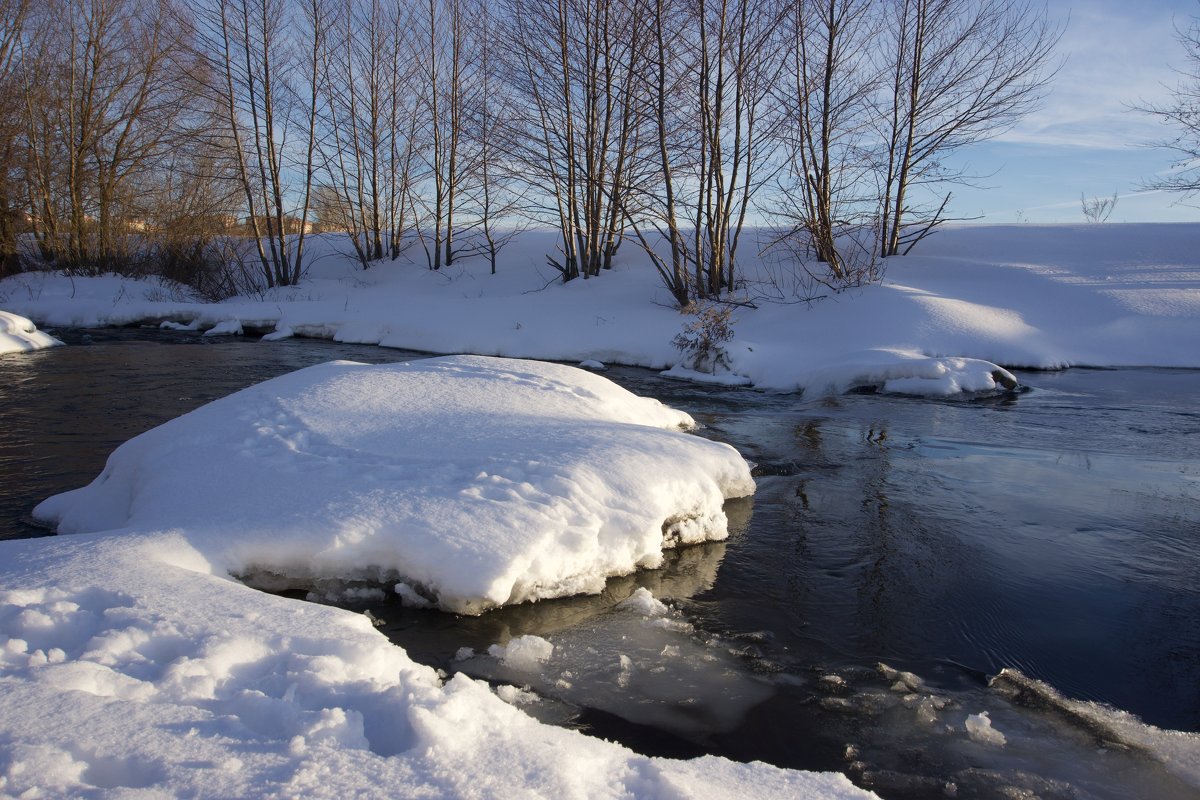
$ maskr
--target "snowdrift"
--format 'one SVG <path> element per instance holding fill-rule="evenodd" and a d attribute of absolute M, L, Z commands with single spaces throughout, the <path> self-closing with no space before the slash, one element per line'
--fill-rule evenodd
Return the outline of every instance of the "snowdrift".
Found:
<path fill-rule="evenodd" d="M 49 498 L 33 514 L 65 533 L 117 530 L 183 530 L 215 568 L 276 587 L 355 578 L 406 584 L 418 596 L 448 611 L 474 614 L 499 605 L 601 590 L 607 577 L 659 565 L 664 547 L 726 537 L 725 499 L 754 493 L 749 467 L 733 447 L 680 432 L 694 424 L 689 416 L 630 393 L 601 376 L 563 365 L 463 356 L 387 365 L 332 362 L 285 375 L 223 398 L 134 438 L 113 452 L 103 473 L 87 487 Z"/>

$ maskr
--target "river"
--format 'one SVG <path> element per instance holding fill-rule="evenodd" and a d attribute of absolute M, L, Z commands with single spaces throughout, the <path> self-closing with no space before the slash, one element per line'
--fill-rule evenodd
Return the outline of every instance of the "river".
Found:
<path fill-rule="evenodd" d="M 934 400 L 864 394 L 820 398 L 701 386 L 664 379 L 649 370 L 617 367 L 607 377 L 694 415 L 703 435 L 731 443 L 756 465 L 757 496 L 728 504 L 730 540 L 675 552 L 665 568 L 611 581 L 605 594 L 505 609 L 472 619 L 378 603 L 367 606 L 389 636 L 426 664 L 528 689 L 529 713 L 658 755 L 689 756 L 710 753 L 798 768 L 841 770 L 887 797 L 1008 796 L 1021 790 L 1045 797 L 1190 797 L 1197 793 L 1160 764 L 1164 757 L 1120 737 L 1121 715 L 1101 709 L 1095 725 L 1057 702 L 987 679 L 1008 667 L 1071 698 L 1105 704 L 1165 729 L 1200 730 L 1200 370 L 1086 370 L 1018 374 L 1026 392 L 987 398 Z M 142 330 L 58 331 L 73 346 L 0 358 L 0 539 L 46 534 L 28 516 L 36 501 L 91 481 L 115 446 L 145 429 L 257 381 L 336 357 L 377 363 L 421 356 L 401 351 L 295 339 L 271 344 Z M 528 633 L 554 642 L 556 658 L 540 672 L 520 672 L 485 654 L 488 647 Z M 656 624 L 614 606 L 641 585 L 669 604 L 670 615 Z"/>

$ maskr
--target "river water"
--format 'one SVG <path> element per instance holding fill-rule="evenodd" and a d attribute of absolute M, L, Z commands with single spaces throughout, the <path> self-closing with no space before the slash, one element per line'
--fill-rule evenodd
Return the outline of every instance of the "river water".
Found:
<path fill-rule="evenodd" d="M 1043 684 L 1066 696 L 1133 713 L 1147 724 L 1200 732 L 1200 370 L 1082 370 L 1018 375 L 1027 392 L 990 398 L 937 400 L 859 394 L 821 398 L 706 387 L 666 380 L 647 370 L 615 367 L 607 376 L 631 389 L 687 411 L 703 425 L 700 434 L 731 443 L 756 465 L 757 496 L 727 504 L 731 539 L 674 553 L 663 569 L 611 581 L 604 595 L 533 604 L 469 618 L 404 608 L 394 600 L 366 605 L 388 635 L 420 661 L 530 691 L 504 690 L 536 717 L 601 735 L 654 755 L 688 756 L 710 753 L 798 768 L 841 770 L 885 796 L 1196 797 L 1200 791 L 1179 779 L 1179 764 L 1200 753 L 1195 737 L 1184 737 L 1182 754 L 1127 735 L 1129 720 L 1098 706 L 1084 718 Z M 148 331 L 59 331 L 73 346 L 0 359 L 0 538 L 41 535 L 28 513 L 41 498 L 91 481 L 115 446 L 143 430 L 259 380 L 338 357 L 376 363 L 420 356 L 377 348 L 295 340 L 269 344 Z M 528 633 L 549 639 L 556 651 L 546 664 L 522 665 L 486 654 L 488 647 Z M 641 586 L 668 603 L 668 615 L 652 621 L 617 604 Z M 987 681 L 1006 667 L 1017 671 L 1012 680 Z"/>

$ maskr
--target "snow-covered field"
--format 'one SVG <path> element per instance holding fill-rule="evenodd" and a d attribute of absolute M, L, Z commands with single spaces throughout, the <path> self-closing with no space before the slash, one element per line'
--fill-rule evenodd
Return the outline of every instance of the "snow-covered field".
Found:
<path fill-rule="evenodd" d="M 1119 366 L 1200 367 L 1200 258 L 1195 247 L 1200 225 L 1183 224 L 961 226 L 940 231 L 909 257 L 888 259 L 884 282 L 812 303 L 756 301 L 757 309 L 737 309 L 734 339 L 727 346 L 733 379 L 767 389 L 837 391 L 859 384 L 878 384 L 895 391 L 939 394 L 992 388 L 996 364 L 1010 367 Z M 626 245 L 612 274 L 562 285 L 544 262 L 553 238 L 533 231 L 511 245 L 494 277 L 483 263 L 466 261 L 436 273 L 425 268 L 421 253 L 363 271 L 343 254 L 348 243 L 334 235 L 313 242 L 308 277 L 300 286 L 210 305 L 189 303 L 159 282 L 28 274 L 0 281 L 0 307 L 26 316 L 44 326 L 90 326 L 167 319 L 205 329 L 264 328 L 285 335 L 313 336 L 444 353 L 470 353 L 579 362 L 586 359 L 662 368 L 683 365 L 671 341 L 690 319 L 674 311 L 655 273 L 631 245 Z M 770 261 L 746 263 L 748 297 L 772 294 L 795 302 L 788 277 Z"/>

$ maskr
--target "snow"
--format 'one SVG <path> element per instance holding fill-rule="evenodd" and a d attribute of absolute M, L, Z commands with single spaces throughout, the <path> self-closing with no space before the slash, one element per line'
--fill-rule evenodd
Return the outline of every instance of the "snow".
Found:
<path fill-rule="evenodd" d="M 92 534 L 48 539 L 0 542 L 0 785 L 0 796 L 385 797 L 605 797 L 756 796 L 863 797 L 843 776 L 811 774 L 709 758 L 683 762 L 642 757 L 613 744 L 538 723 L 494 694 L 487 685 L 459 675 L 444 683 L 432 669 L 416 664 L 383 637 L 363 614 L 262 594 L 218 573 L 181 530 Z"/>
<path fill-rule="evenodd" d="M 185 529 L 217 569 L 271 585 L 308 585 L 324 579 L 365 579 L 408 584 L 410 604 L 418 595 L 446 610 L 476 614 L 498 605 L 601 590 L 605 578 L 660 564 L 664 547 L 726 537 L 723 501 L 755 491 L 747 463 L 732 447 L 683 433 L 694 421 L 652 399 L 637 397 L 603 377 L 569 366 L 461 355 L 386 366 L 336 362 L 300 370 L 221 399 L 128 441 L 113 453 L 103 473 L 89 486 L 48 499 L 34 509 L 34 517 L 54 524 L 60 532 Z"/>
<path fill-rule="evenodd" d="M 738 307 L 733 316 L 734 338 L 724 345 L 729 372 L 695 373 L 670 343 L 691 318 L 674 310 L 654 271 L 631 244 L 622 247 L 615 268 L 596 279 L 560 284 L 544 265 L 554 237 L 538 230 L 524 233 L 510 245 L 496 275 L 469 260 L 436 272 L 427 269 L 418 247 L 400 260 L 358 270 L 343 236 L 312 237 L 312 269 L 303 284 L 214 304 L 194 303 L 161 285 L 113 276 L 71 279 L 48 273 L 19 275 L 0 282 L 0 303 L 44 325 L 98 325 L 167 320 L 208 330 L 237 321 L 245 328 L 276 330 L 270 338 L 317 337 L 442 353 L 463 353 L 668 368 L 674 376 L 787 391 L 801 389 L 818 394 L 869 385 L 888 392 L 940 394 L 994 390 L 1004 367 L 1200 367 L 1200 261 L 1193 244 L 1200 231 L 1196 224 L 949 226 L 927 240 L 911 256 L 886 259 L 884 281 L 805 304 L 781 288 L 779 264 L 742 259 L 749 298 L 776 293 L 785 302 L 756 301 L 757 308 Z"/>
<path fill-rule="evenodd" d="M 38 330 L 35 324 L 27 318 L 8 312 L 0 310 L 0 355 L 10 353 L 23 352 L 61 345 L 62 342 Z"/>
<path fill-rule="evenodd" d="M 867 797 L 842 775 L 809 773 L 707 757 L 686 761 L 642 757 L 614 744 L 539 722 L 523 712 L 535 696 L 515 687 L 497 690 L 464 675 L 446 679 L 387 641 L 367 614 L 265 594 L 230 576 L 255 571 L 279 581 L 328 579 L 336 597 L 378 596 L 367 580 L 459 610 L 602 587 L 604 576 L 655 564 L 666 545 L 726 535 L 722 499 L 754 491 L 746 463 L 732 448 L 681 432 L 691 418 L 572 366 L 452 356 L 384 367 L 335 362 L 301 370 L 221 399 L 126 442 L 92 485 L 43 502 L 36 513 L 75 535 L 0 543 L 0 796 L 386 797 Z M 525 635 L 494 649 L 503 668 L 533 675 L 559 658 L 556 643 Z M 681 634 L 651 627 L 654 652 L 664 652 L 660 638 Z M 634 688 L 640 686 L 641 661 L 627 660 Z"/>
<path fill-rule="evenodd" d="M 455 658 L 470 673 L 516 684 L 495 689 L 462 673 L 447 680 L 386 641 L 367 615 L 260 593 L 247 585 L 312 588 L 315 599 L 375 598 L 385 586 L 406 602 L 475 614 L 497 605 L 600 590 L 606 577 L 656 565 L 666 547 L 725 536 L 724 499 L 754 491 L 745 462 L 733 449 L 683 433 L 691 419 L 571 366 L 460 357 L 378 367 L 342 362 L 305 369 L 225 398 L 127 442 L 92 485 L 45 501 L 37 515 L 76 535 L 0 544 L 0 796 L 246 796 L 865 797 L 845 779 L 711 758 L 677 761 L 641 757 L 619 746 L 541 724 L 520 710 L 537 697 L 622 710 L 668 731 L 730 731 L 769 690 L 718 648 L 699 641 L 679 613 L 641 589 L 587 632 L 509 638 L 482 656 L 465 647 Z M 670 343 L 691 319 L 673 310 L 652 269 L 627 245 L 610 274 L 561 286 L 543 268 L 551 237 L 530 231 L 509 247 L 496 277 L 472 262 L 432 273 L 419 256 L 358 271 L 338 237 L 314 237 L 312 270 L 303 284 L 212 305 L 165 281 L 26 273 L 0 283 L 0 353 L 58 343 L 33 327 L 150 324 L 211 334 L 274 329 L 265 339 L 316 337 L 429 351 L 669 368 L 673 377 L 819 394 L 867 386 L 886 392 L 934 395 L 992 391 L 1012 380 L 1002 367 L 1145 366 L 1200 368 L 1200 227 L 1190 225 L 948 226 L 909 257 L 889 259 L 883 282 L 811 302 L 759 302 L 734 311 L 734 338 L 723 345 L 728 371 L 698 374 Z M 1152 728 L 1109 708 L 1058 698 L 1052 706 L 1134 749 L 1152 752 L 1177 774 L 1196 781 L 1196 737 Z M 1010 720 L 984 712 L 953 718 L 956 734 L 1009 753 L 1022 739 Z M 933 728 L 947 715 L 923 695 L 918 677 L 895 671 L 888 691 Z M 766 262 L 744 264 L 752 292 L 779 271 Z M 1054 690 L 1001 673 L 1003 680 L 1050 698 Z M 713 697 L 708 719 L 696 719 L 690 700 Z"/>

